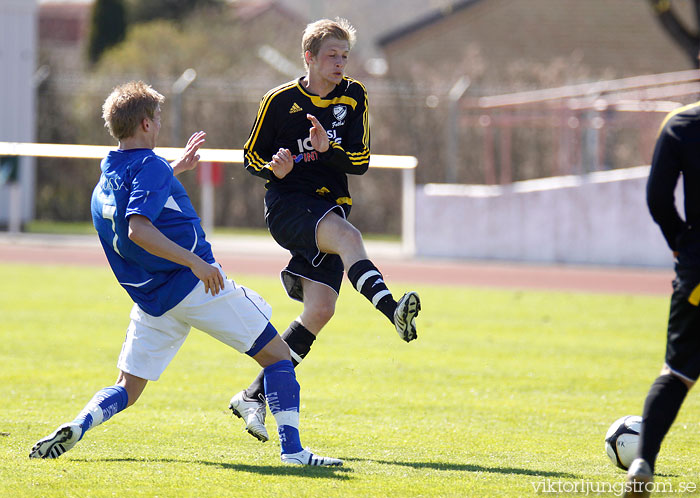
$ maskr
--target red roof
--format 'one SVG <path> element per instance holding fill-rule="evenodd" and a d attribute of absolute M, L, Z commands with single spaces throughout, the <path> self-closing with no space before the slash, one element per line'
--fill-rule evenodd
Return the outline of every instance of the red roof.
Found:
<path fill-rule="evenodd" d="M 91 4 L 85 3 L 81 4 L 73 3 L 41 3 L 39 9 L 39 39 L 43 42 L 59 42 L 71 44 L 76 44 L 85 38 L 88 29 L 88 25 L 91 8 Z"/>

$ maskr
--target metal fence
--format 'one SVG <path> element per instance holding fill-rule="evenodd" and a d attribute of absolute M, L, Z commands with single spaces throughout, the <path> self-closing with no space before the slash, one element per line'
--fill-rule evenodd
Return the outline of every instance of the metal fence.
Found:
<path fill-rule="evenodd" d="M 516 181 L 542 177 L 575 174 L 649 164 L 659 127 L 667 113 L 685 104 L 696 101 L 700 92 L 700 71 L 693 70 L 598 82 L 492 96 L 472 97 L 467 93 L 458 102 L 457 122 L 449 130 L 447 143 L 456 142 L 447 148 L 445 183 L 507 184 Z M 471 175 L 465 178 L 463 167 L 472 164 Z"/>

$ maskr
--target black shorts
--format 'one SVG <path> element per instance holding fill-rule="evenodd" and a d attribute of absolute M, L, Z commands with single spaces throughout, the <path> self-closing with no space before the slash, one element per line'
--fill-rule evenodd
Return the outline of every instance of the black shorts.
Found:
<path fill-rule="evenodd" d="M 677 276 L 673 283 L 673 287 L 668 324 L 666 353 L 665 358 L 666 364 L 675 374 L 693 382 L 697 380 L 700 374 L 700 281 L 696 278 L 689 279 L 679 277 L 677 271 Z"/>
<path fill-rule="evenodd" d="M 269 231 L 279 245 L 290 251 L 292 256 L 286 268 L 282 270 L 281 277 L 284 288 L 292 299 L 303 301 L 302 277 L 329 286 L 339 295 L 344 271 L 344 267 L 340 256 L 321 252 L 318 247 L 316 239 L 316 229 L 322 218 L 332 211 L 345 218 L 349 212 L 349 206 L 341 205 L 313 195 L 297 193 L 280 195 L 269 191 L 266 196 L 265 217 Z"/>

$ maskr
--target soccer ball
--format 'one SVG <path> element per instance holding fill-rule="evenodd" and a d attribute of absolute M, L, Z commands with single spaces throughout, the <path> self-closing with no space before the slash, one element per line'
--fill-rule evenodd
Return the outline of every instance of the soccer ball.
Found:
<path fill-rule="evenodd" d="M 605 437 L 605 445 L 606 453 L 614 464 L 620 468 L 626 471 L 636 456 L 639 439 L 639 435 L 642 421 L 642 417 L 629 415 L 620 418 L 613 423 L 608 430 Z"/>

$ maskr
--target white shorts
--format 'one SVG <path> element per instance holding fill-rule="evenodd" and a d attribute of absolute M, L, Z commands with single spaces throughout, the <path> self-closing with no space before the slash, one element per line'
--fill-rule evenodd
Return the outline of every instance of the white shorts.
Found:
<path fill-rule="evenodd" d="M 254 291 L 225 278 L 224 288 L 215 296 L 204 292 L 204 284 L 200 281 L 190 293 L 180 303 L 160 317 L 155 317 L 144 312 L 136 303 L 129 314 L 131 319 L 118 361 L 117 366 L 121 371 L 149 380 L 157 380 L 180 348 L 192 327 L 199 329 L 242 353 L 248 351 L 269 323 L 272 309 L 265 300 Z"/>

